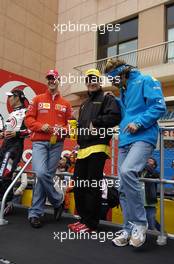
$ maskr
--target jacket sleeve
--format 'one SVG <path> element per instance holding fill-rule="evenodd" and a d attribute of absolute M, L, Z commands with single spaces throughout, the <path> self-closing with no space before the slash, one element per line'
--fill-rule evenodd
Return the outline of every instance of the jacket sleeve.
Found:
<path fill-rule="evenodd" d="M 24 121 L 27 128 L 32 131 L 34 132 L 41 131 L 41 127 L 44 125 L 36 120 L 37 116 L 38 103 L 37 102 L 37 97 L 36 97 L 31 101 L 26 114 L 25 121 Z"/>
<path fill-rule="evenodd" d="M 92 125 L 93 123 L 94 127 L 113 127 L 119 124 L 120 120 L 120 111 L 118 103 L 116 101 L 114 96 L 107 94 L 109 95 L 105 95 L 104 101 L 102 106 L 101 113 L 96 119 L 92 120 Z"/>
<path fill-rule="evenodd" d="M 20 131 L 16 132 L 16 137 L 19 138 L 23 138 L 27 137 L 30 133 L 30 132 L 26 127 L 24 123 L 24 120 L 23 123 L 21 127 Z"/>
<path fill-rule="evenodd" d="M 163 96 L 160 82 L 154 79 L 150 76 L 146 76 L 145 79 L 143 86 L 144 92 L 144 99 L 146 103 L 147 107 L 147 109 L 144 113 L 140 114 L 136 120 L 134 120 L 134 123 L 141 125 L 144 128 L 148 128 L 158 121 L 158 119 L 165 113 L 166 109 L 164 98 Z"/>

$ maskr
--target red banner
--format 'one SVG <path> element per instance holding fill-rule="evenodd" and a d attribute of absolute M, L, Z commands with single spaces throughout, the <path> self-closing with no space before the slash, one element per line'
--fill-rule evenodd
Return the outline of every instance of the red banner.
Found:
<path fill-rule="evenodd" d="M 7 92 L 9 92 L 15 89 L 22 89 L 26 97 L 29 101 L 36 95 L 43 93 L 47 88 L 47 86 L 46 85 L 30 79 L 24 77 L 4 70 L 0 70 L 0 112 L 4 118 L 4 120 L 7 118 L 10 111 L 10 107 L 9 109 L 6 93 Z M 23 160 L 26 161 L 26 160 L 29 156 L 31 152 L 31 142 L 28 138 L 25 141 L 25 150 L 23 154 Z M 72 150 L 73 148 L 76 144 L 76 142 L 68 139 L 66 139 L 65 142 L 64 147 L 64 151 L 66 152 Z M 105 172 L 107 175 L 111 173 L 111 164 L 110 160 L 107 160 L 105 168 Z"/>

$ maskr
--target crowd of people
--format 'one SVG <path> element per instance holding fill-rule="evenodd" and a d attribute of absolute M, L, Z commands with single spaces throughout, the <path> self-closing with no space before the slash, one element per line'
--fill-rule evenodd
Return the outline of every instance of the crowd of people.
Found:
<path fill-rule="evenodd" d="M 60 77 L 57 70 L 49 70 L 46 75 L 47 91 L 43 94 L 35 96 L 26 111 L 24 104 L 25 96 L 21 90 L 15 90 L 7 94 L 9 101 L 14 110 L 10 115 L 0 135 L 4 139 L 0 151 L 0 186 L 2 196 L 10 183 L 12 176 L 22 155 L 24 138 L 29 132 L 32 143 L 32 169 L 36 172 L 37 180 L 33 192 L 32 205 L 29 209 L 28 218 L 30 224 L 34 229 L 43 226 L 42 218 L 44 214 L 44 209 L 46 198 L 51 203 L 54 209 L 54 220 L 59 220 L 65 205 L 64 195 L 55 189 L 53 179 L 56 172 L 67 172 L 72 173 L 75 184 L 73 188 L 76 208 L 80 220 L 67 226 L 74 232 L 92 232 L 97 230 L 101 216 L 102 190 L 99 183 L 103 180 L 103 173 L 105 162 L 110 156 L 110 140 L 112 136 L 114 127 L 119 125 L 118 148 L 118 158 L 119 198 L 124 220 L 123 228 L 117 232 L 113 242 L 115 246 L 123 246 L 130 245 L 137 248 L 143 245 L 146 239 L 146 232 L 148 228 L 154 229 L 155 225 L 156 185 L 146 183 L 142 185 L 139 180 L 140 177 L 158 177 L 155 170 L 157 165 L 152 155 L 157 142 L 158 132 L 157 120 L 163 115 L 166 109 L 160 83 L 149 75 L 145 76 L 136 68 L 119 59 L 115 60 L 109 59 L 106 65 L 105 73 L 113 86 L 118 88 L 120 96 L 115 98 L 114 94 L 102 92 L 101 73 L 96 69 L 89 69 L 85 75 L 85 82 L 88 97 L 80 107 L 78 120 L 73 123 L 73 130 L 68 120 L 73 120 L 71 104 L 61 96 L 59 88 Z M 65 137 L 69 136 L 77 138 L 78 147 L 69 155 L 61 156 Z M 13 124 L 16 117 L 17 125 L 11 130 L 8 123 Z M 11 194 L 8 199 L 13 199 Z"/>

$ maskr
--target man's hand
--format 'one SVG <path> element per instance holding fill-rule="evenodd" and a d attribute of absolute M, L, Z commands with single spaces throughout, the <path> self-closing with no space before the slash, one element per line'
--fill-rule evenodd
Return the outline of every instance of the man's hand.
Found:
<path fill-rule="evenodd" d="M 46 133 L 49 133 L 51 130 L 52 129 L 50 125 L 46 123 L 47 124 L 44 124 L 41 128 L 42 131 Z"/>
<path fill-rule="evenodd" d="M 137 132 L 139 128 L 136 124 L 132 123 L 130 123 L 124 128 L 123 132 L 129 132 L 133 134 Z"/>
<path fill-rule="evenodd" d="M 9 139 L 15 137 L 16 137 L 16 131 L 5 131 L 4 133 L 4 137 L 5 139 Z"/>

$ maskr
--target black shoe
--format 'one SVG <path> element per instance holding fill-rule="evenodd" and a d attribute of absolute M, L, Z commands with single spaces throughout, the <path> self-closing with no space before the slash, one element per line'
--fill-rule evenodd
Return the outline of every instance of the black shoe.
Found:
<path fill-rule="evenodd" d="M 54 208 L 54 217 L 56 221 L 59 221 L 64 210 L 64 203 L 62 203 L 58 208 Z"/>
<path fill-rule="evenodd" d="M 42 227 L 42 222 L 41 224 L 40 218 L 36 217 L 33 217 L 29 218 L 30 225 L 34 228 L 38 228 Z"/>

